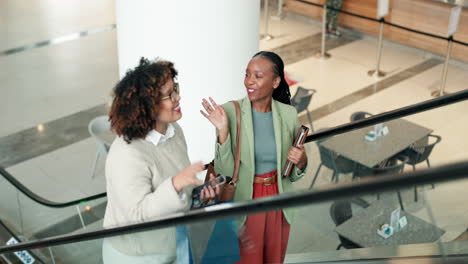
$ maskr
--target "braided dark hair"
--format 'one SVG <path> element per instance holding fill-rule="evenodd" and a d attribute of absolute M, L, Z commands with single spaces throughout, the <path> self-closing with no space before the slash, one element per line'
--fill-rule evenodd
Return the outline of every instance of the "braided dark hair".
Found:
<path fill-rule="evenodd" d="M 251 58 L 254 58 L 260 56 L 265 58 L 271 61 L 273 65 L 273 70 L 276 76 L 280 77 L 281 80 L 279 86 L 275 89 L 274 89 L 272 97 L 276 100 L 285 104 L 291 104 L 291 99 L 290 101 L 291 96 L 289 86 L 285 80 L 284 71 L 284 65 L 283 61 L 280 56 L 273 52 L 265 51 L 261 51 L 257 53 Z"/>

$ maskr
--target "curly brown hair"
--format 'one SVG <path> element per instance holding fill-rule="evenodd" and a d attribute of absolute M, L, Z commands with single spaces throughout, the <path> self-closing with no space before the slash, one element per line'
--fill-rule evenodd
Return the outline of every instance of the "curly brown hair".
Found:
<path fill-rule="evenodd" d="M 118 135 L 123 137 L 128 144 L 134 139 L 144 138 L 155 126 L 161 95 L 161 87 L 171 78 L 173 79 L 177 77 L 177 73 L 172 62 L 160 60 L 150 61 L 142 57 L 138 66 L 131 70 L 127 71 L 125 77 L 114 86 L 113 93 L 114 97 L 110 111 L 109 117 L 113 131 Z"/>

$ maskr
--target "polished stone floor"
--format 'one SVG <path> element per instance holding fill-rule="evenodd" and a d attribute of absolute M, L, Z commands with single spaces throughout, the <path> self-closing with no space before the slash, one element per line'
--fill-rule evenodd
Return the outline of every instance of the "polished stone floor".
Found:
<path fill-rule="evenodd" d="M 68 201 L 106 191 L 103 173 L 103 159 L 99 160 L 96 176 L 92 177 L 92 165 L 96 151 L 95 141 L 89 136 L 87 125 L 93 117 L 105 113 L 110 99 L 110 90 L 118 78 L 115 30 L 111 28 L 98 31 L 91 30 L 115 25 L 114 2 L 109 0 L 98 2 L 86 0 L 79 3 L 68 0 L 58 2 L 38 1 L 33 4 L 22 1 L 0 1 L 0 14 L 4 23 L 0 23 L 0 36 L 8 36 L 0 45 L 0 85 L 5 99 L 0 105 L 0 166 L 4 167 L 21 182 L 39 195 L 54 201 Z M 384 42 L 382 68 L 388 75 L 383 78 L 368 77 L 367 72 L 375 67 L 377 44 L 375 37 L 344 29 L 342 38 L 326 40 L 331 59 L 323 60 L 314 56 L 320 49 L 320 22 L 288 12 L 282 20 L 272 19 L 270 26 L 274 39 L 260 41 L 260 48 L 276 51 L 284 58 L 287 73 L 299 83 L 290 88 L 293 95 L 299 86 L 318 90 L 308 108 L 311 113 L 315 128 L 332 127 L 348 122 L 350 114 L 356 111 L 367 111 L 375 114 L 431 99 L 430 93 L 440 86 L 443 58 L 435 54 L 390 42 Z M 468 180 L 436 184 L 436 189 L 422 187 L 427 193 L 427 199 L 421 194 L 420 202 L 413 202 L 412 190 L 403 190 L 403 197 L 408 211 L 427 221 L 431 221 L 427 214 L 427 204 L 434 211 L 436 225 L 447 231 L 440 241 L 452 241 L 468 228 L 468 210 L 465 192 Z M 431 165 L 436 166 L 467 159 L 468 141 L 466 137 L 468 102 L 464 102 L 410 116 L 406 119 L 432 129 L 435 134 L 443 136 L 442 142 L 435 147 L 431 156 Z M 292 228 L 288 254 L 328 251 L 334 250 L 339 242 L 329 212 L 330 202 L 300 207 L 298 221 Z M 61 222 L 76 213 L 76 207 L 55 211 L 32 203 L 16 192 L 6 180 L 0 179 L 0 202 L 0 209 L 8 222 L 29 234 L 42 232 L 47 223 Z M 468 63 L 454 60 L 450 62 L 446 90 L 453 93 L 468 88 Z M 306 178 L 296 184 L 298 190 L 308 187 L 321 160 L 315 143 L 306 144 L 309 162 Z M 322 168 L 315 186 L 322 187 L 331 183 L 331 170 Z M 382 199 L 396 204 L 394 192 L 382 194 Z M 308 122 L 304 112 L 299 117 L 306 126 Z M 363 197 L 370 202 L 376 199 L 374 195 Z M 345 175 L 340 181 L 350 181 L 350 175 Z M 423 163 L 418 169 L 426 168 Z M 70 247 L 73 252 L 77 247 Z"/>

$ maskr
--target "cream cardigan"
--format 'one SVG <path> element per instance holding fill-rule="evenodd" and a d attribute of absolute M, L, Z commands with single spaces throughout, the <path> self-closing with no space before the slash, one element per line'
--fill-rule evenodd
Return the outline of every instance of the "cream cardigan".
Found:
<path fill-rule="evenodd" d="M 120 226 L 154 220 L 179 212 L 188 211 L 190 204 L 189 194 L 191 190 L 185 189 L 185 198 L 181 198 L 172 185 L 172 178 L 190 164 L 187 152 L 187 147 L 183 133 L 179 125 L 174 122 L 175 135 L 171 138 L 157 146 L 143 139 L 133 140 L 129 145 L 120 137 L 116 138 L 112 144 L 106 160 L 106 181 L 108 201 L 104 218 L 104 228 Z M 164 229 L 131 234 L 110 238 L 111 243 L 114 248 L 127 255 L 145 255 L 150 254 L 175 255 L 175 228 Z"/>

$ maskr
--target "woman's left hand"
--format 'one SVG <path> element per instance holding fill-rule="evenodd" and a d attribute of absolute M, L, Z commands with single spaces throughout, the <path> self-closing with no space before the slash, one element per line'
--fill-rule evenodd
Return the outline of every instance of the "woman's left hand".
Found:
<path fill-rule="evenodd" d="M 303 145 L 300 145 L 297 147 L 292 146 L 289 150 L 288 155 L 288 159 L 300 169 L 304 169 L 307 163 L 307 157 Z"/>
<path fill-rule="evenodd" d="M 201 197 L 200 195 L 201 200 L 215 200 L 216 196 L 220 194 L 220 187 L 219 185 L 214 188 L 214 189 L 210 186 L 204 187 L 201 192 Z M 214 179 L 216 177 L 212 174 L 210 174 L 210 181 Z"/>

